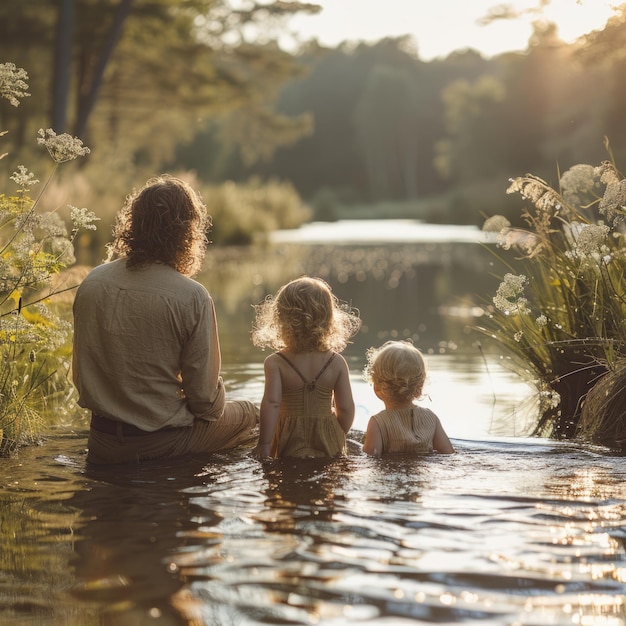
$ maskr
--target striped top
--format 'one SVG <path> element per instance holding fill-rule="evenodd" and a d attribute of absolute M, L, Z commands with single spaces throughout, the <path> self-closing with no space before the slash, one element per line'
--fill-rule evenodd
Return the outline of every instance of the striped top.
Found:
<path fill-rule="evenodd" d="M 412 408 L 397 410 L 393 409 L 382 411 L 371 418 L 375 421 L 380 430 L 383 446 L 382 453 L 427 453 L 432 452 L 434 435 L 439 420 L 435 413 L 426 408 L 414 406 Z"/>

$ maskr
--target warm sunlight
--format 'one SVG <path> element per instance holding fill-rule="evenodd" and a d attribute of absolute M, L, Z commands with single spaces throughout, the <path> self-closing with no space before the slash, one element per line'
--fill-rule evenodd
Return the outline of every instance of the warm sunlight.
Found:
<path fill-rule="evenodd" d="M 603 27 L 618 3 L 614 1 L 596 0 L 549 0 L 545 7 L 539 8 L 541 0 L 510 0 L 506 3 L 494 0 L 442 0 L 427 3 L 421 0 L 315 0 L 324 8 L 319 15 L 300 15 L 290 21 L 291 30 L 302 38 L 318 38 L 322 44 L 334 46 L 345 40 L 375 41 L 387 36 L 414 35 L 420 56 L 424 60 L 446 55 L 457 49 L 473 48 L 488 56 L 511 50 L 524 50 L 532 33 L 532 23 L 538 20 L 550 20 L 558 25 L 560 38 L 569 43 L 581 35 Z M 497 15 L 506 8 L 510 19 L 498 19 Z M 494 18 L 485 24 L 483 19 L 490 15 Z"/>
<path fill-rule="evenodd" d="M 618 4 L 614 1 L 592 0 L 553 0 L 537 14 L 532 11 L 532 7 L 537 4 L 536 0 L 517 0 L 514 5 L 519 6 L 521 10 L 531 8 L 523 22 L 530 23 L 535 19 L 545 19 L 557 24 L 560 36 L 564 41 L 569 42 L 584 34 L 603 27 L 610 16 L 614 14 L 614 8 Z"/>

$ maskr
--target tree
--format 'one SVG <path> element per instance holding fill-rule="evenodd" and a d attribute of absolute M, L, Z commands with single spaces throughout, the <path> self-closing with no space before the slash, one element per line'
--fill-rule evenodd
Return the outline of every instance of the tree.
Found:
<path fill-rule="evenodd" d="M 192 137 L 199 127 L 218 116 L 226 117 L 235 110 L 250 107 L 255 114 L 248 117 L 248 124 L 267 122 L 272 113 L 271 105 L 281 83 L 301 70 L 290 54 L 282 52 L 272 40 L 271 24 L 298 11 L 316 11 L 318 6 L 297 2 L 275 2 L 269 5 L 247 2 L 238 10 L 231 10 L 223 0 L 27 0 L 16 4 L 0 6 L 0 50 L 4 56 L 28 67 L 33 67 L 26 57 L 36 57 L 41 65 L 52 59 L 48 72 L 33 71 L 33 75 L 41 78 L 41 84 L 31 88 L 45 95 L 39 100 L 43 116 L 63 125 L 67 118 L 75 134 L 86 138 L 95 148 L 107 146 L 120 163 L 131 161 L 151 168 L 170 157 L 175 145 Z M 249 44 L 244 34 L 254 27 L 263 45 Z M 266 133 L 262 138 L 265 151 L 272 143 Z M 12 141 L 23 142 L 22 134 L 12 135 Z M 66 64 L 71 52 L 71 76 Z M 11 131 L 15 118 L 6 118 Z M 289 131 L 303 126 L 300 119 Z M 95 149 L 94 154 L 103 154 L 108 151 Z M 67 98 L 68 88 L 74 97 Z"/>
<path fill-rule="evenodd" d="M 626 162 L 626 123 L 624 119 L 624 107 L 626 103 L 626 91 L 623 78 L 626 65 L 626 3 L 616 7 L 616 13 L 607 23 L 605 28 L 588 34 L 583 40 L 584 44 L 577 50 L 577 57 L 583 63 L 586 74 L 596 74 L 600 71 L 605 80 L 607 87 L 603 97 L 596 97 L 595 103 L 605 105 L 605 117 L 602 132 L 609 140 L 614 157 L 618 163 L 622 164 Z"/>
<path fill-rule="evenodd" d="M 443 98 L 446 114 L 447 137 L 439 142 L 436 164 L 441 174 L 458 183 L 466 183 L 487 178 L 502 169 L 502 146 L 498 137 L 499 126 L 497 121 L 502 119 L 502 106 L 505 96 L 505 87 L 495 76 L 485 76 L 473 83 L 461 79 L 453 83 L 444 91 Z"/>
<path fill-rule="evenodd" d="M 417 179 L 418 127 L 421 101 L 416 72 L 379 65 L 373 69 L 356 110 L 355 119 L 359 143 L 362 148 L 367 166 L 371 195 L 374 199 L 380 198 L 401 197 L 414 200 L 417 196 Z"/>

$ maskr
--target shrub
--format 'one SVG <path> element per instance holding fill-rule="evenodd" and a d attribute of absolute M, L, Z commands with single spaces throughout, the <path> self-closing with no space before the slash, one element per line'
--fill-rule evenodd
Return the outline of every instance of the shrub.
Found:
<path fill-rule="evenodd" d="M 626 213 L 626 183 L 611 161 L 597 166 L 577 165 L 561 175 L 558 190 L 531 174 L 512 180 L 507 193 L 519 193 L 530 206 L 523 211 L 524 228 L 513 228 L 503 216 L 493 216 L 485 222 L 483 230 L 496 232 L 498 245 L 504 252 L 496 254 L 510 270 L 503 278 L 489 310 L 489 323 L 480 330 L 496 340 L 512 358 L 517 367 L 537 388 L 541 405 L 536 433 L 559 438 L 571 438 L 577 435 L 578 423 L 587 394 L 601 377 L 613 369 L 626 350 L 626 260 L 625 235 L 622 227 Z M 507 260 L 506 253 L 517 255 Z"/>
<path fill-rule="evenodd" d="M 28 193 L 40 182 L 21 164 L 10 178 L 17 187 L 15 195 L 0 194 L 0 451 L 5 454 L 22 444 L 38 439 L 43 410 L 54 393 L 63 389 L 69 362 L 67 343 L 70 332 L 69 324 L 54 311 L 53 298 L 67 289 L 55 280 L 62 270 L 74 263 L 73 241 L 80 228 L 94 229 L 95 215 L 83 208 L 69 207 L 73 228 L 69 234 L 62 219 L 54 212 L 40 213 L 37 209 L 41 197 L 59 165 L 89 153 L 89 149 L 78 139 L 66 134 L 57 135 L 52 129 L 41 129 L 37 140 L 48 152 L 55 164 L 38 197 L 33 200 Z M 12 64 L 0 64 L 0 94 L 16 107 L 20 98 L 26 96 L 28 73 Z"/>
<path fill-rule="evenodd" d="M 275 230 L 296 228 L 310 219 L 310 211 L 303 202 L 292 184 L 275 181 L 264 183 L 257 179 L 252 179 L 246 184 L 238 184 L 227 182 L 221 185 L 202 188 L 203 197 L 213 221 L 211 237 L 215 244 L 236 245 L 247 245 Z"/>
<path fill-rule="evenodd" d="M 336 193 L 331 189 L 327 187 L 323 187 L 315 194 L 311 201 L 314 211 L 314 218 L 316 221 L 329 222 L 336 222 L 339 218 L 339 209 L 338 211 L 339 202 Z"/>

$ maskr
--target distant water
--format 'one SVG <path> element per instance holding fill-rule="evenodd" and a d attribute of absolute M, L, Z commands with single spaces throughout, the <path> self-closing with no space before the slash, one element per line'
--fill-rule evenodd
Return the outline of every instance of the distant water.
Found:
<path fill-rule="evenodd" d="M 342 220 L 335 222 L 314 222 L 292 230 L 282 230 L 274 232 L 270 239 L 274 243 L 343 244 L 341 243 L 388 243 L 437 242 L 489 243 L 494 241 L 493 233 L 485 233 L 475 226 L 428 224 L 417 220 L 401 219 L 389 220 Z"/>
<path fill-rule="evenodd" d="M 248 276 L 238 256 L 233 265 L 216 263 L 207 280 L 219 310 L 225 382 L 230 396 L 259 401 L 263 392 L 263 353 L 249 342 L 251 287 L 257 274 L 277 284 L 262 284 L 258 299 L 298 272 L 320 273 L 332 283 L 335 291 L 359 306 L 369 333 L 346 350 L 356 406 L 354 427 L 349 434 L 349 456 L 345 459 L 257 462 L 246 450 L 96 470 L 85 465 L 86 424 L 61 424 L 43 446 L 24 449 L 17 458 L 0 460 L 0 624 L 12 626 L 345 626 L 407 626 L 417 624 L 480 626 L 626 626 L 626 463 L 624 457 L 598 447 L 528 437 L 536 412 L 531 388 L 506 368 L 503 354 L 476 351 L 467 332 L 474 319 L 448 313 L 474 310 L 476 294 L 491 293 L 471 277 L 483 278 L 492 268 L 472 260 L 470 243 L 486 241 L 477 227 L 428 225 L 409 220 L 317 223 L 275 235 L 281 250 L 271 258 L 281 269 L 274 277 L 267 262 L 254 263 Z M 364 347 L 392 337 L 408 337 L 424 348 L 429 371 L 422 403 L 439 414 L 458 454 L 370 458 L 360 446 L 369 416 L 383 407 L 362 375 Z M 287 242 L 319 245 L 294 245 L 301 257 L 290 257 Z M 428 253 L 439 257 L 439 264 L 420 264 Z M 458 253 L 453 259 L 442 252 L 451 247 Z M 361 242 L 363 250 L 340 245 Z"/>

